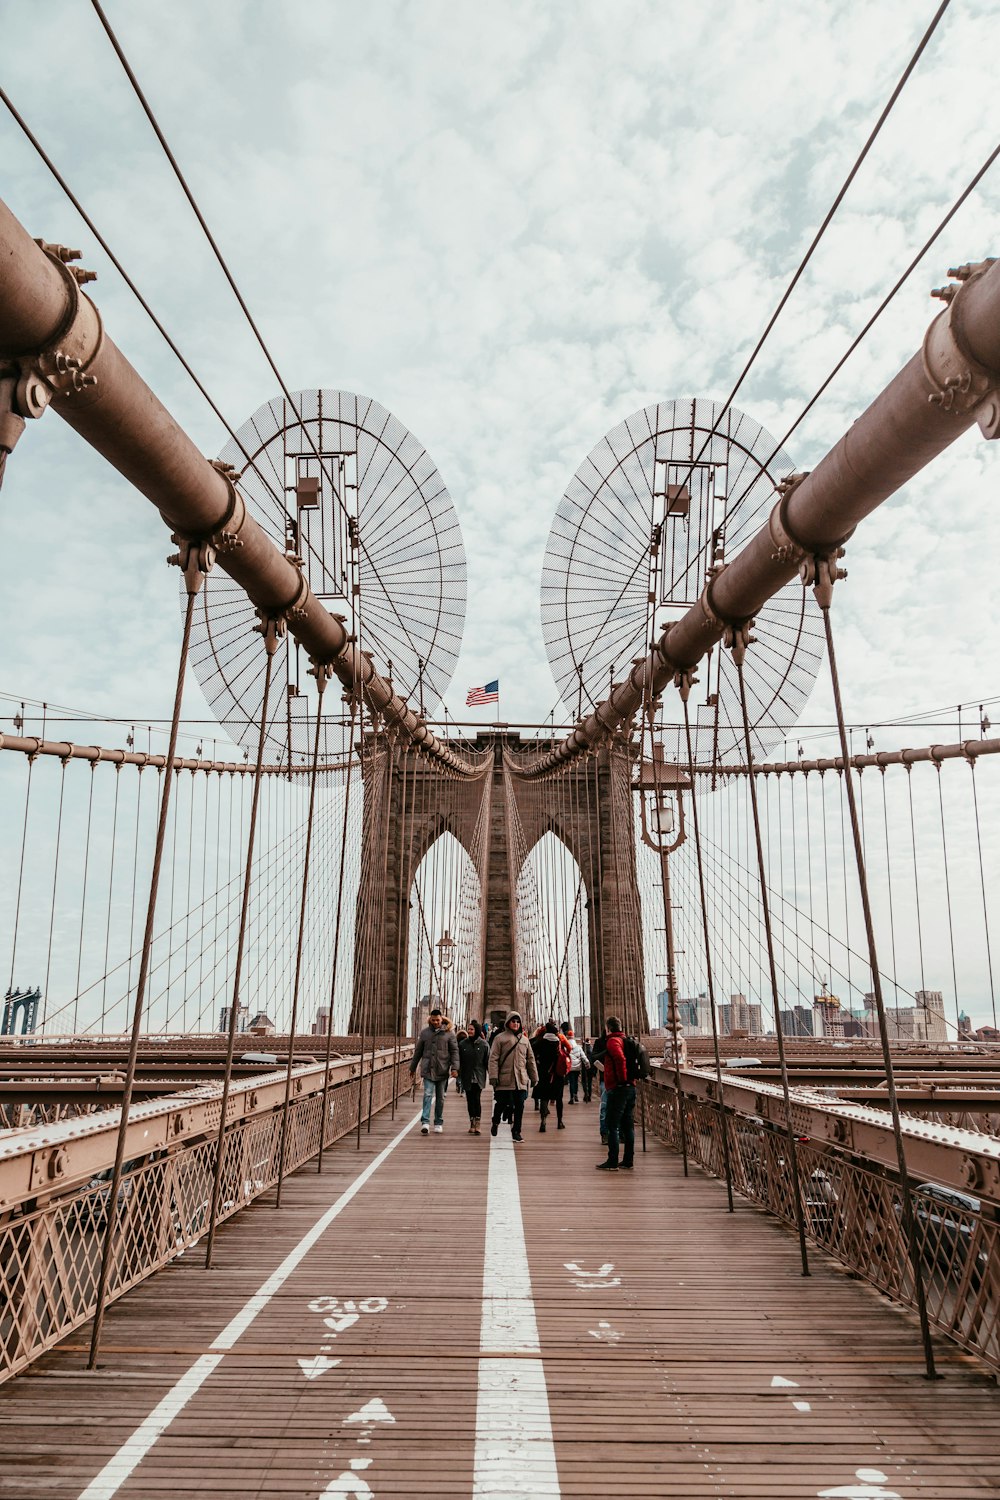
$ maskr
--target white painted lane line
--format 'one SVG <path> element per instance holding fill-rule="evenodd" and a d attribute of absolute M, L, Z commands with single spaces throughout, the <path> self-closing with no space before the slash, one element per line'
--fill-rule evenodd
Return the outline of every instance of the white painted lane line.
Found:
<path fill-rule="evenodd" d="M 561 1495 L 523 1226 L 514 1146 L 508 1137 L 492 1139 L 489 1165 L 473 1500 L 558 1500 Z"/>
<path fill-rule="evenodd" d="M 326 1231 L 419 1120 L 419 1115 L 414 1115 L 398 1134 L 359 1174 L 350 1185 L 311 1227 L 279 1266 L 210 1345 L 213 1352 L 200 1357 L 179 1379 L 150 1415 L 122 1445 L 96 1477 L 81 1493 L 80 1500 L 112 1500 L 127 1479 L 221 1361 L 225 1352 L 231 1349 Z"/>

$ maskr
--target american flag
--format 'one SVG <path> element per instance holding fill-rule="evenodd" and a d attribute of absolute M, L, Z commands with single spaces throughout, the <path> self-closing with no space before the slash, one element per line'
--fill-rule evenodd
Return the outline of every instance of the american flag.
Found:
<path fill-rule="evenodd" d="M 466 707 L 487 705 L 493 703 L 498 703 L 499 697 L 499 681 L 495 680 L 482 686 L 478 686 L 470 689 L 467 696 Z"/>

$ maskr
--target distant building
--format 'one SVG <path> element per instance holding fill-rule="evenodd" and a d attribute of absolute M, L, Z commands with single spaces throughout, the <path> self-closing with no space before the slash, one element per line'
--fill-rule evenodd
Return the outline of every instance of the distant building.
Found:
<path fill-rule="evenodd" d="M 949 1040 L 942 991 L 918 990 L 914 997 L 916 1003 L 912 1006 L 886 1005 L 886 1021 L 888 1036 L 891 1041 L 942 1042 Z M 875 995 L 868 992 L 865 996 L 865 1014 L 862 1034 L 878 1039 L 879 1033 Z"/>
<path fill-rule="evenodd" d="M 712 1032 L 711 1009 L 707 995 L 703 993 L 693 998 L 678 998 L 678 1019 L 684 1036 L 710 1036 Z M 659 1023 L 661 1028 L 668 1029 L 669 1023 L 669 1009 L 667 992 L 663 991 L 657 998 Z"/>
<path fill-rule="evenodd" d="M 812 1008 L 804 1005 L 797 1005 L 791 1008 L 779 1011 L 784 1035 L 790 1037 L 813 1037 L 814 1014 Z"/>
<path fill-rule="evenodd" d="M 247 1031 L 249 1011 L 247 1006 L 241 1002 L 237 1007 L 237 1019 L 236 1030 L 238 1034 Z M 231 1015 L 231 1006 L 225 1005 L 220 1008 L 218 1027 L 218 1032 L 228 1035 Z"/>
<path fill-rule="evenodd" d="M 319 1036 L 326 1036 L 329 1024 L 330 1011 L 328 1006 L 322 1006 L 317 1008 L 315 1019 L 311 1027 L 311 1034 Z"/>
<path fill-rule="evenodd" d="M 262 1035 L 270 1035 L 275 1033 L 276 1029 L 274 1022 L 263 1012 L 259 1012 L 249 1023 L 248 1029 L 251 1034 Z"/>
<path fill-rule="evenodd" d="M 843 1038 L 845 1034 L 845 1022 L 850 1017 L 844 1012 L 839 998 L 829 992 L 824 984 L 820 995 L 814 997 L 813 1004 L 814 1035 L 832 1038 Z"/>
<path fill-rule="evenodd" d="M 958 1033 L 960 1037 L 971 1037 L 973 1033 L 971 1018 L 963 1011 L 961 1011 L 958 1018 Z"/>
<path fill-rule="evenodd" d="M 728 1003 L 720 1004 L 718 1009 L 720 1034 L 727 1035 L 742 1033 L 753 1035 L 763 1035 L 763 1017 L 762 1008 L 759 1004 L 748 1002 L 743 993 L 732 994 Z"/>
<path fill-rule="evenodd" d="M 920 1040 L 933 1041 L 948 1041 L 948 1030 L 945 1016 L 943 995 L 941 991 L 921 989 L 915 992 L 915 1029 Z"/>

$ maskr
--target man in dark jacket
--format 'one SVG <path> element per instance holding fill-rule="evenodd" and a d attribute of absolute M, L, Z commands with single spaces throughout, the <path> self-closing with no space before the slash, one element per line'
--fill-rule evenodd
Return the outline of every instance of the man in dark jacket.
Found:
<path fill-rule="evenodd" d="M 444 1100 L 448 1076 L 457 1077 L 459 1064 L 458 1043 L 450 1022 L 436 1006 L 429 1014 L 429 1024 L 421 1031 L 409 1067 L 414 1077 L 419 1063 L 423 1086 L 423 1099 L 421 1119 L 421 1134 L 429 1134 L 432 1100 L 434 1103 L 434 1133 L 442 1133 Z"/>
<path fill-rule="evenodd" d="M 606 1160 L 597 1164 L 598 1170 L 619 1171 L 619 1139 L 623 1150 L 621 1170 L 633 1170 L 634 1134 L 633 1115 L 636 1096 L 635 1086 L 629 1079 L 621 1024 L 618 1017 L 607 1017 L 606 1026 L 607 1039 L 604 1057 L 604 1083 L 607 1099 L 606 1127 L 608 1152 Z"/>

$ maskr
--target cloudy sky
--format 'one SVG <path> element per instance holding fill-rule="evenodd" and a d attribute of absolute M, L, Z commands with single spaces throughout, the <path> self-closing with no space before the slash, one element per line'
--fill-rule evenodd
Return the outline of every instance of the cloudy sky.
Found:
<path fill-rule="evenodd" d="M 538 586 L 549 524 L 571 475 L 603 432 L 644 404 L 679 396 L 724 398 L 935 10 L 904 0 L 851 3 L 513 3 L 232 3 L 132 6 L 109 0 L 108 15 L 290 387 L 358 390 L 383 402 L 418 436 L 438 466 L 460 515 L 470 567 L 466 636 L 448 706 L 461 719 L 468 686 L 499 676 L 505 718 L 547 718 L 557 699 L 540 632 Z M 167 541 L 157 514 L 51 415 L 28 430 L 10 464 L 0 507 L 7 621 L 3 692 L 134 720 L 165 716 L 178 636 L 176 577 L 163 564 Z M 235 427 L 275 393 L 274 383 L 89 3 L 55 5 L 10 7 L 4 23 L 3 84 Z M 954 0 L 739 397 L 738 404 L 780 438 L 996 141 L 996 8 L 986 0 Z M 996 697 L 995 558 L 1000 548 L 997 453 L 974 430 L 858 531 L 836 607 L 849 716 L 860 725 Z M 32 234 L 80 245 L 110 334 L 208 455 L 220 451 L 226 436 L 13 122 L 0 110 L 1 194 Z M 788 446 L 797 467 L 811 468 L 919 345 L 948 266 L 997 251 L 1000 166 L 986 178 Z M 945 727 L 879 733 L 879 745 L 955 736 Z M 806 725 L 830 723 L 829 694 L 822 680 L 805 712 Z M 193 688 L 188 714 L 208 717 Z"/>

